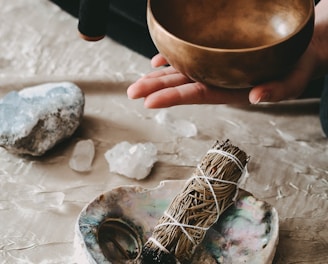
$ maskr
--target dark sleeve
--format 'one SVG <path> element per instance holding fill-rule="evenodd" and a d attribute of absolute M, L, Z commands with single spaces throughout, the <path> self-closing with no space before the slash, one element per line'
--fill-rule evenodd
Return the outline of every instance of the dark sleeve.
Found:
<path fill-rule="evenodd" d="M 324 80 L 323 91 L 321 96 L 320 105 L 320 119 L 322 128 L 326 136 L 328 137 L 328 75 L 326 75 Z"/>
<path fill-rule="evenodd" d="M 323 87 L 321 95 L 320 104 L 320 120 L 323 131 L 325 134 L 327 138 L 328 136 L 328 75 L 327 75 L 321 80 L 322 82 L 322 87 Z M 319 0 L 315 0 L 315 4 L 317 4 L 321 1 Z"/>
<path fill-rule="evenodd" d="M 97 38 L 98 36 L 102 36 L 104 33 L 112 39 L 125 46 L 149 58 L 158 53 L 149 33 L 146 20 L 146 12 L 147 0 L 80 0 L 50 0 L 72 15 L 79 19 L 79 31 L 85 35 Z"/>

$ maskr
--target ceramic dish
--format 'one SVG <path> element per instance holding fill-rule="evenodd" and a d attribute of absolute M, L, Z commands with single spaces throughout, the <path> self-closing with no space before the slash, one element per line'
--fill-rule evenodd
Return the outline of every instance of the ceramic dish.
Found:
<path fill-rule="evenodd" d="M 154 227 L 161 216 L 172 200 L 184 186 L 185 180 L 177 181 L 164 181 L 155 189 L 145 189 L 139 186 L 124 186 L 113 189 L 99 196 L 86 206 L 80 214 L 76 224 L 75 237 L 76 259 L 77 263 L 137 263 L 143 245 L 151 235 Z M 248 193 L 242 191 L 236 203 L 223 213 L 218 222 L 208 231 L 204 240 L 197 248 L 191 263 L 245 263 L 260 264 L 272 263 L 278 241 L 278 234 L 279 224 L 277 212 L 273 207 L 266 203 L 257 199 Z"/>

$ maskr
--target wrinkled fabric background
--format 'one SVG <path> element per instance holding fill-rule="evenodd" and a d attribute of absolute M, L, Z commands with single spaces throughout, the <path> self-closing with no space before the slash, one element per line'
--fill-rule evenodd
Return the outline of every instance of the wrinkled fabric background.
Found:
<path fill-rule="evenodd" d="M 117 186 L 128 184 L 155 187 L 163 179 L 187 179 L 197 164 L 216 139 L 223 140 L 228 139 L 241 148 L 251 157 L 248 168 L 249 174 L 243 188 L 275 206 L 280 216 L 280 239 L 274 263 L 328 263 L 328 141 L 323 135 L 318 117 L 319 100 L 308 100 L 285 103 L 244 107 L 219 105 L 187 106 L 173 107 L 167 110 L 175 118 L 193 122 L 198 127 L 198 135 L 191 138 L 181 137 L 153 119 L 159 110 L 148 110 L 143 108 L 142 100 L 131 101 L 126 96 L 126 88 L 130 83 L 151 70 L 148 59 L 107 38 L 97 43 L 87 43 L 79 38 L 76 29 L 77 21 L 48 0 L 2 0 L 0 11 L 0 95 L 31 85 L 55 81 L 73 81 L 83 89 L 86 97 L 85 116 L 81 126 L 74 136 L 40 158 L 20 157 L 9 154 L 6 150 L 0 148 L 0 263 L 74 263 L 73 254 L 74 225 L 81 209 L 96 196 Z M 148 178 L 142 181 L 136 181 L 110 172 L 103 153 L 121 141 L 137 142 L 153 142 L 159 150 L 159 159 Z M 96 147 L 96 154 L 91 173 L 76 173 L 69 168 L 68 161 L 76 142 L 82 139 L 92 139 Z"/>

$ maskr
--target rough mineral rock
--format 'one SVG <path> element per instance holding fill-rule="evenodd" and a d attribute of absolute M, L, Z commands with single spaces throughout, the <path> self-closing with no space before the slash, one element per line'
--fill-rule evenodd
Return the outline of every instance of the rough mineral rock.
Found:
<path fill-rule="evenodd" d="M 75 131 L 79 125 L 82 119 L 84 108 L 84 95 L 80 88 L 74 84 L 69 82 L 63 82 L 59 83 L 49 83 L 26 88 L 19 91 L 12 91 L 0 100 L 0 145 L 9 151 L 16 154 L 29 154 L 35 156 L 40 156 L 64 139 L 70 137 Z"/>
<path fill-rule="evenodd" d="M 105 157 L 109 165 L 110 171 L 118 173 L 125 176 L 139 180 L 146 178 L 150 172 L 154 164 L 157 160 L 157 149 L 155 145 L 149 142 L 144 144 L 140 143 L 133 145 L 125 141 L 123 141 L 112 148 L 105 153 Z"/>

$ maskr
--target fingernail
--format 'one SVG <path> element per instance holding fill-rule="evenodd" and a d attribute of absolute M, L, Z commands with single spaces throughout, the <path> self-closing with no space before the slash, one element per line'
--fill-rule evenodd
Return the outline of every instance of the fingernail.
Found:
<path fill-rule="evenodd" d="M 257 104 L 263 102 L 268 102 L 270 98 L 270 94 L 268 93 L 263 93 L 260 97 L 259 96 L 255 102 L 253 102 L 253 104 Z"/>

